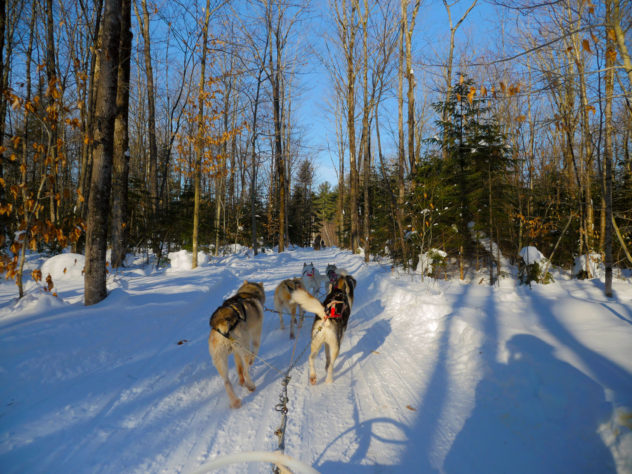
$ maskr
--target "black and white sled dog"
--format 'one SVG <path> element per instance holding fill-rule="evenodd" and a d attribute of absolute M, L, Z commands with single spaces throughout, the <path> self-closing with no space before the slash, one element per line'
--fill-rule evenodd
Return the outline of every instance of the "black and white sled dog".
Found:
<path fill-rule="evenodd" d="M 327 279 L 327 292 L 329 293 L 333 284 L 335 283 L 340 276 L 345 276 L 350 275 L 348 271 L 342 268 L 337 267 L 335 264 L 328 264 L 326 268 L 325 275 Z"/>
<path fill-rule="evenodd" d="M 338 278 L 327 295 L 323 303 L 306 291 L 299 288 L 292 292 L 291 301 L 298 303 L 303 309 L 316 315 L 311 329 L 311 352 L 309 358 L 309 378 L 311 385 L 316 384 L 317 380 L 314 364 L 314 360 L 323 344 L 325 345 L 326 367 L 326 383 L 333 383 L 333 367 L 340 350 L 341 342 L 347 326 L 353 304 L 356 281 L 352 276 L 346 275 Z"/>
<path fill-rule="evenodd" d="M 317 268 L 310 262 L 309 264 L 305 263 L 303 264 L 302 277 L 303 286 L 310 294 L 315 295 L 319 294 L 322 279 L 321 275 Z"/>

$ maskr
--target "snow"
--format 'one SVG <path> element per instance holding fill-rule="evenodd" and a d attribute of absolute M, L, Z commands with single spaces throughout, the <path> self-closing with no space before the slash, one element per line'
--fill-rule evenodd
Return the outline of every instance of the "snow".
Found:
<path fill-rule="evenodd" d="M 519 255 L 524 261 L 528 265 L 535 263 L 539 263 L 546 260 L 545 256 L 535 247 L 531 246 L 527 246 L 522 248 L 519 253 Z"/>
<path fill-rule="evenodd" d="M 169 270 L 172 271 L 192 270 L 192 253 L 185 250 L 179 250 L 181 251 L 171 252 L 167 255 L 170 262 L 170 266 Z M 208 265 L 208 255 L 202 251 L 198 251 L 198 266 Z"/>
<path fill-rule="evenodd" d="M 602 256 L 597 253 L 592 253 L 588 255 L 582 255 L 575 258 L 573 269 L 573 275 L 577 275 L 583 271 L 589 272 L 590 276 L 596 276 L 603 278 L 605 274 L 605 267 L 602 261 Z"/>
<path fill-rule="evenodd" d="M 249 451 L 277 451 L 281 413 L 276 410 L 285 373 L 291 365 L 284 454 L 323 473 L 407 472 L 489 473 L 575 472 L 632 473 L 632 282 L 617 277 L 614 282 L 615 298 L 604 298 L 602 280 L 571 280 L 561 274 L 552 285 L 521 286 L 507 277 L 492 287 L 469 282 L 435 280 L 405 273 L 340 249 L 292 249 L 281 254 L 270 251 L 255 256 L 241 247 L 235 253 L 212 258 L 194 270 L 187 269 L 186 252 L 171 260 L 173 267 L 157 270 L 142 259 L 128 259 L 129 267 L 108 276 L 109 296 L 90 308 L 83 305 L 83 279 L 78 256 L 66 254 L 48 259 L 32 255 L 27 265 L 51 269 L 57 298 L 29 280 L 26 296 L 17 302 L 14 282 L 0 282 L 0 471 L 4 473 L 101 473 L 194 472 L 229 455 L 245 460 Z M 231 411 L 223 385 L 207 353 L 208 319 L 217 306 L 246 279 L 264 282 L 269 308 L 276 285 L 285 278 L 300 276 L 303 262 L 312 262 L 323 271 L 329 262 L 347 269 L 358 281 L 352 315 L 334 371 L 334 383 L 324 384 L 324 354 L 317 358 L 318 385 L 309 386 L 307 360 L 309 322 L 304 325 L 294 342 L 279 327 L 278 315 L 266 311 L 260 352 L 251 372 L 258 389 L 252 393 L 237 384 L 232 357 L 230 374 L 244 406 Z M 220 472 L 270 472 L 269 462 L 225 466 Z"/>
<path fill-rule="evenodd" d="M 431 249 L 427 252 L 423 252 L 418 255 L 418 262 L 415 271 L 420 274 L 427 275 L 432 274 L 434 268 L 433 267 L 435 260 L 439 261 L 447 257 L 447 253 L 440 249 Z"/>

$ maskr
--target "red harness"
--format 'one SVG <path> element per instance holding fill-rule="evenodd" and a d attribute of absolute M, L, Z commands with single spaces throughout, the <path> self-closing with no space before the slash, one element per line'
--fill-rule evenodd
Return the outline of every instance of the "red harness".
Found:
<path fill-rule="evenodd" d="M 326 314 L 326 318 L 324 319 L 332 319 L 341 318 L 342 316 L 342 312 L 336 312 L 336 304 L 332 304 L 329 310 L 329 314 Z M 344 303 L 343 306 L 344 308 Z"/>

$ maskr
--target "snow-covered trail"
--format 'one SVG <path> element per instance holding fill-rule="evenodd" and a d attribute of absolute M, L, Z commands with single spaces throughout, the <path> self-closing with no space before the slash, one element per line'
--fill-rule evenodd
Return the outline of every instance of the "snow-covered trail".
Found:
<path fill-rule="evenodd" d="M 632 405 L 632 295 L 629 283 L 619 282 L 619 298 L 607 301 L 592 282 L 570 282 L 531 289 L 507 281 L 495 288 L 451 281 L 419 280 L 419 276 L 391 273 L 390 268 L 334 248 L 319 251 L 298 249 L 278 254 L 226 256 L 196 270 L 155 272 L 136 266 L 111 279 L 108 299 L 88 309 L 81 304 L 81 281 L 69 279 L 59 291 L 65 304 L 48 295 L 0 307 L 0 472 L 191 472 L 219 457 L 239 452 L 276 450 L 281 413 L 276 410 L 286 370 L 292 362 L 284 453 L 324 472 L 632 472 L 632 432 L 626 424 Z M 311 319 L 308 314 L 295 342 L 289 339 L 289 328 L 281 332 L 277 313 L 265 313 L 261 350 L 251 372 L 257 389 L 252 393 L 234 383 L 243 407 L 231 411 L 223 385 L 207 353 L 208 317 L 246 279 L 264 282 L 267 308 L 272 307 L 274 289 L 281 280 L 301 274 L 303 263 L 312 261 L 322 272 L 330 262 L 347 269 L 358 281 L 353 311 L 335 368 L 333 384 L 324 384 L 324 356 L 322 350 L 316 363 L 319 385 L 309 386 L 307 360 Z M 222 472 L 270 472 L 268 463 L 239 464 Z M 231 357 L 231 378 L 237 379 Z"/>

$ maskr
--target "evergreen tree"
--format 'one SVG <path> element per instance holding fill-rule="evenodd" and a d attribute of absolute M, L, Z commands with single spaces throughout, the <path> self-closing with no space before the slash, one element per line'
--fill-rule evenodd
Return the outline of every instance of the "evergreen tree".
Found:
<path fill-rule="evenodd" d="M 313 234 L 315 230 L 314 225 L 314 215 L 312 191 L 312 185 L 314 173 L 313 167 L 308 160 L 303 160 L 300 164 L 294 187 L 288 208 L 289 228 L 289 241 L 304 247 L 310 245 Z"/>
<path fill-rule="evenodd" d="M 441 134 L 425 142 L 438 147 L 430 150 L 415 174 L 410 201 L 417 208 L 413 218 L 416 238 L 421 252 L 436 244 L 435 239 L 440 238 L 443 247 L 466 258 L 473 258 L 476 240 L 472 231 L 484 231 L 493 241 L 497 237 L 500 224 L 505 228 L 509 223 L 510 196 L 506 178 L 511 168 L 511 158 L 498 122 L 487 105 L 488 97 L 476 97 L 477 92 L 472 80 L 461 77 L 447 103 L 434 103 L 433 108 L 439 113 L 446 109 L 446 120 L 436 122 Z"/>

